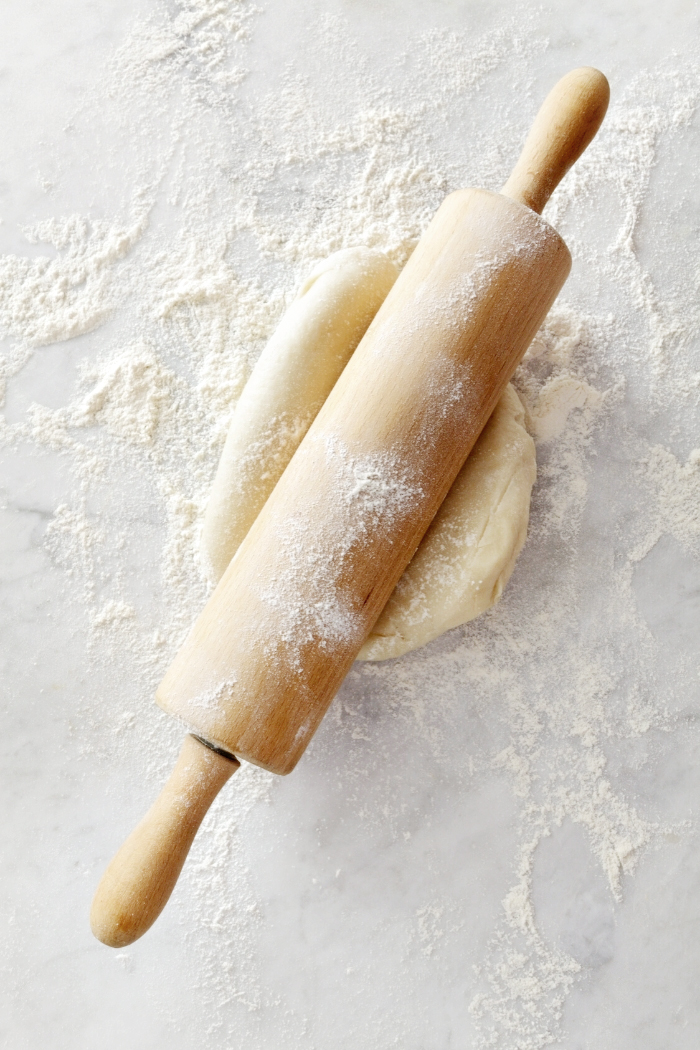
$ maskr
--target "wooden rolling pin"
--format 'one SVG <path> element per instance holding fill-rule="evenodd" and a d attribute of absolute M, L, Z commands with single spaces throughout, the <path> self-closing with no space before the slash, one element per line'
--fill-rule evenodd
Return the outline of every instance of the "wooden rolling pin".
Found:
<path fill-rule="evenodd" d="M 500 194 L 481 189 L 460 190 L 447 196 L 191 631 L 157 691 L 157 703 L 193 728 L 163 793 L 108 866 L 94 898 L 90 920 L 94 934 L 106 944 L 119 948 L 139 938 L 157 918 L 171 893 L 197 829 L 212 800 L 243 759 L 283 775 L 294 768 L 566 278 L 572 261 L 565 243 L 539 215 L 556 185 L 593 138 L 607 110 L 609 90 L 606 78 L 594 68 L 580 68 L 565 76 L 550 93 L 535 121 L 517 165 Z"/>

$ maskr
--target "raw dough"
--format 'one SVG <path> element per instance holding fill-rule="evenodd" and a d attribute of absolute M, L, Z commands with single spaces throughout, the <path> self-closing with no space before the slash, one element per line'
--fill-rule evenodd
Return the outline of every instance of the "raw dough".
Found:
<path fill-rule="evenodd" d="M 285 468 L 397 276 L 397 270 L 385 255 L 361 247 L 334 253 L 313 271 L 260 357 L 236 407 L 206 512 L 203 535 L 203 557 L 214 581 L 219 579 Z M 531 489 L 536 475 L 535 445 L 524 426 L 524 409 L 513 387 L 509 385 L 358 656 L 362 660 L 380 660 L 399 656 L 478 616 L 496 602 L 509 578 L 526 537 Z"/>
<path fill-rule="evenodd" d="M 513 387 L 509 384 L 419 547 L 360 652 L 360 660 L 380 660 L 399 656 L 478 616 L 497 601 L 514 568 L 514 564 L 526 538 L 531 491 L 536 475 L 535 443 L 524 428 L 524 409 Z"/>
<path fill-rule="evenodd" d="M 202 559 L 212 581 L 218 581 L 258 514 L 397 277 L 398 271 L 385 254 L 359 246 L 334 253 L 313 270 L 260 356 L 236 406 L 205 514 L 202 539 Z"/>

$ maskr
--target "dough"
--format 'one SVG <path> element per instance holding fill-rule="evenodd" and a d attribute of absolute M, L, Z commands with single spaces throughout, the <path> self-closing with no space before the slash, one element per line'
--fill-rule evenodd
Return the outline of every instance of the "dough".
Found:
<path fill-rule="evenodd" d="M 524 426 L 524 409 L 513 387 L 508 385 L 491 417 L 358 656 L 362 660 L 381 660 L 401 655 L 478 616 L 499 599 L 526 538 L 531 490 L 536 476 L 535 444 Z"/>
<path fill-rule="evenodd" d="M 359 246 L 334 253 L 311 272 L 258 360 L 236 406 L 207 507 L 202 534 L 202 561 L 212 581 L 218 581 L 258 514 L 397 277 L 398 271 L 385 254 Z"/>
<path fill-rule="evenodd" d="M 204 522 L 203 555 L 214 581 L 219 579 L 269 495 L 396 278 L 398 272 L 386 256 L 362 247 L 335 253 L 313 271 L 261 355 L 238 402 L 216 476 Z M 531 490 L 536 476 L 535 444 L 524 427 L 524 409 L 513 387 L 509 385 L 358 656 L 362 660 L 380 660 L 399 656 L 478 616 L 499 599 L 526 538 Z"/>

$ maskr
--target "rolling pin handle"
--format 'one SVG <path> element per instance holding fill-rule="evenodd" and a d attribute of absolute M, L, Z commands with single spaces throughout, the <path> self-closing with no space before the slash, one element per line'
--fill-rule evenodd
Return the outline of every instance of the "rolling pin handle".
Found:
<path fill-rule="evenodd" d="M 198 737 L 187 735 L 173 771 L 157 800 L 117 853 L 105 871 L 94 898 L 90 918 L 93 934 L 109 947 L 122 948 L 141 937 L 157 919 L 169 899 L 198 828 L 215 797 L 240 764 L 235 757 L 212 747 Z"/>
<path fill-rule="evenodd" d="M 545 100 L 536 117 L 517 163 L 501 193 L 540 213 L 557 185 L 593 139 L 603 120 L 608 106 L 610 92 L 607 78 L 599 71 L 591 67 L 581 67 L 571 72 L 558 81 Z"/>

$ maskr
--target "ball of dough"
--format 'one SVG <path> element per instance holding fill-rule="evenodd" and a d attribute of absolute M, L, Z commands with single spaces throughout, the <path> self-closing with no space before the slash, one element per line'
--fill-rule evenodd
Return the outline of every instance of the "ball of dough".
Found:
<path fill-rule="evenodd" d="M 506 390 L 359 654 L 360 660 L 381 660 L 399 656 L 478 616 L 498 600 L 511 574 L 526 537 L 531 490 L 536 476 L 535 444 L 524 426 L 524 408 L 511 384 Z"/>
<path fill-rule="evenodd" d="M 313 269 L 258 360 L 236 406 L 204 518 L 202 538 L 202 561 L 213 583 L 221 577 L 397 277 L 397 268 L 385 254 L 361 246 L 336 252 Z"/>

